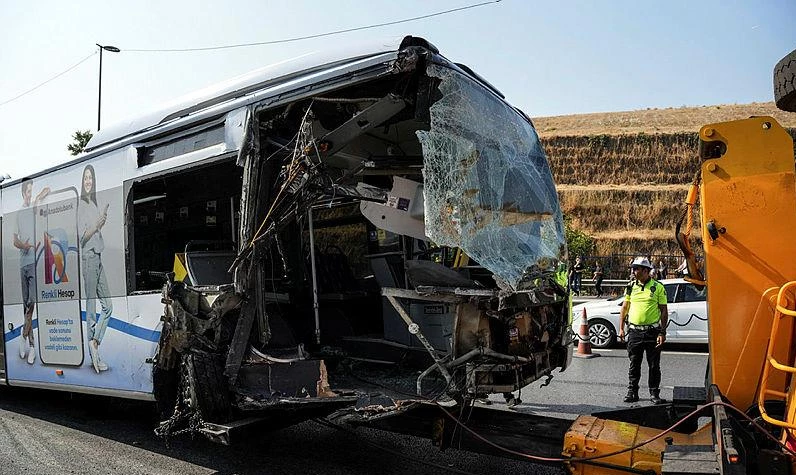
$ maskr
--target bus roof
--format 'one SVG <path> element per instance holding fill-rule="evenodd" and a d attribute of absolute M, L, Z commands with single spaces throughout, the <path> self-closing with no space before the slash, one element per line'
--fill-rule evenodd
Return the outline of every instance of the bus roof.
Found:
<path fill-rule="evenodd" d="M 164 104 L 156 110 L 107 126 L 96 133 L 86 146 L 86 151 L 89 152 L 99 147 L 138 133 L 147 131 L 175 119 L 242 97 L 269 86 L 310 74 L 314 71 L 359 60 L 365 58 L 400 50 L 401 38 L 393 38 L 387 41 L 379 40 L 342 46 L 337 48 L 313 51 L 287 60 L 263 67 L 237 77 L 229 79 L 175 99 Z"/>

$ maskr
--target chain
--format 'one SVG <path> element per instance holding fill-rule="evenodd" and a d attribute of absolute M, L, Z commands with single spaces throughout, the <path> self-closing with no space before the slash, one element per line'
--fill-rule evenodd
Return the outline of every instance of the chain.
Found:
<path fill-rule="evenodd" d="M 202 419 L 201 415 L 191 402 L 190 389 L 190 380 L 188 376 L 188 371 L 187 364 L 184 359 L 181 363 L 182 368 L 181 373 L 180 388 L 172 415 L 166 420 L 161 422 L 154 431 L 157 437 L 163 438 L 168 448 L 171 438 L 184 434 L 188 434 L 192 437 L 203 429 L 209 428 L 208 424 Z"/>

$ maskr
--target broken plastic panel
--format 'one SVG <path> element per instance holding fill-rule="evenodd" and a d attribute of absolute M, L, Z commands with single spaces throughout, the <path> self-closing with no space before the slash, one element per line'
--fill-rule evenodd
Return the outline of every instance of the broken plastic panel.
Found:
<path fill-rule="evenodd" d="M 432 63 L 428 68 L 428 75 L 442 80 L 439 89 L 443 96 L 431 108 L 431 129 L 416 132 L 423 148 L 424 171 L 425 224 L 428 237 L 440 245 L 458 247 L 516 290 L 523 281 L 555 270 L 557 263 L 565 258 L 565 235 L 562 217 L 551 172 L 537 135 L 531 124 L 509 105 L 499 100 L 487 89 L 459 72 Z"/>

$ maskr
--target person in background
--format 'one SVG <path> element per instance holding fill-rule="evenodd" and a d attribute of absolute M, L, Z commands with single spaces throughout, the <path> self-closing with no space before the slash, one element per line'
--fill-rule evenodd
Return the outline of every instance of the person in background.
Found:
<path fill-rule="evenodd" d="M 581 257 L 577 257 L 575 263 L 571 269 L 571 276 L 570 280 L 571 284 L 571 289 L 576 295 L 580 295 L 581 284 L 583 271 L 586 269 L 582 261 Z"/>
<path fill-rule="evenodd" d="M 602 268 L 598 260 L 595 264 L 594 272 L 592 278 L 594 282 L 596 294 L 596 298 L 601 298 L 603 294 L 602 283 L 604 275 Z"/>
<path fill-rule="evenodd" d="M 687 259 L 683 259 L 682 263 L 675 270 L 675 275 L 681 277 L 687 276 L 688 274 Z"/>
<path fill-rule="evenodd" d="M 667 279 L 668 275 L 668 269 L 663 260 L 659 260 L 658 266 L 656 274 L 656 278 L 659 280 Z"/>
<path fill-rule="evenodd" d="M 628 392 L 624 399 L 626 403 L 639 401 L 638 394 L 642 360 L 646 354 L 649 371 L 648 376 L 648 385 L 651 401 L 656 405 L 664 401 L 660 398 L 660 384 L 661 378 L 660 361 L 661 347 L 665 341 L 666 329 L 668 322 L 667 295 L 663 285 L 649 276 L 654 266 L 645 258 L 639 257 L 633 260 L 631 267 L 636 279 L 626 287 L 624 302 L 620 311 L 619 332 L 618 336 L 621 341 L 625 339 L 625 324 L 628 328 L 627 339 L 627 349 L 630 362 Z"/>

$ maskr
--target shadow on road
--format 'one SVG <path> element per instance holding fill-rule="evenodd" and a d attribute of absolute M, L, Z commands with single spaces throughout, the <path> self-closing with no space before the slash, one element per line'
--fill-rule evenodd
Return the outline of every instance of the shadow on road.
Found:
<path fill-rule="evenodd" d="M 0 387 L 0 410 L 27 416 L 120 443 L 135 448 L 126 450 L 145 450 L 162 456 L 164 467 L 153 467 L 152 473 L 171 473 L 172 459 L 194 464 L 178 473 L 194 473 L 198 465 L 219 474 L 238 474 L 247 473 L 274 474 L 295 473 L 332 475 L 336 474 L 403 473 L 441 473 L 440 468 L 409 460 L 404 456 L 369 446 L 356 436 L 311 421 L 286 428 L 258 434 L 230 447 L 215 444 L 201 437 L 177 437 L 166 443 L 152 433 L 158 422 L 153 403 L 32 389 Z M 536 473 L 563 474 L 559 469 L 452 450 L 441 452 L 424 439 L 363 429 L 358 429 L 357 433 L 378 445 L 459 471 L 474 473 Z M 115 455 L 110 453 L 98 457 Z"/>

